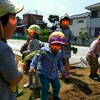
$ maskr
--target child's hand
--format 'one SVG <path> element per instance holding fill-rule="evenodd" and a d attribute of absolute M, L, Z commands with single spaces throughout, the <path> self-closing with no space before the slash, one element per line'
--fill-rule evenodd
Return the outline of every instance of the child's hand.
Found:
<path fill-rule="evenodd" d="M 63 70 L 59 70 L 59 73 L 62 75 L 60 76 L 64 76 L 64 71 Z"/>
<path fill-rule="evenodd" d="M 29 74 L 35 73 L 35 69 L 34 68 L 30 68 L 29 70 Z"/>

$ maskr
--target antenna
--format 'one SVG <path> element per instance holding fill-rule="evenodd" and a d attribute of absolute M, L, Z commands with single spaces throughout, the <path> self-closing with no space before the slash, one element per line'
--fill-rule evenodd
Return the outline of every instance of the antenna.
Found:
<path fill-rule="evenodd" d="M 34 10 L 36 13 L 37 16 L 37 10 Z"/>

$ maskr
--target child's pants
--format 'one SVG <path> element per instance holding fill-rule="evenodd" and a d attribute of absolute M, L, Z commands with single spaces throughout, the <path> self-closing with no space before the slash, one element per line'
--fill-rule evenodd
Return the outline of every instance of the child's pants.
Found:
<path fill-rule="evenodd" d="M 87 60 L 90 67 L 90 75 L 97 74 L 97 71 L 99 66 L 98 57 L 92 58 L 92 56 L 91 55 L 87 55 L 86 57 L 86 61 Z"/>
<path fill-rule="evenodd" d="M 59 93 L 61 85 L 60 86 L 59 78 L 54 79 L 54 80 L 46 78 L 46 77 L 39 75 L 40 79 L 41 86 L 40 93 L 40 100 L 47 100 L 49 90 L 50 86 L 50 82 L 51 83 L 53 90 L 53 97 L 57 97 Z"/>

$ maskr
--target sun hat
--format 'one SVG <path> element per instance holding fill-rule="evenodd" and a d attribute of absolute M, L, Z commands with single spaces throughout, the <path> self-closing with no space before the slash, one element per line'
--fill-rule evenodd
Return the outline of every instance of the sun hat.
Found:
<path fill-rule="evenodd" d="M 40 26 L 39 26 L 35 24 L 31 25 L 26 31 L 29 35 L 31 35 L 35 33 L 39 34 L 41 30 Z"/>
<path fill-rule="evenodd" d="M 63 33 L 61 32 L 53 32 L 49 37 L 48 42 L 52 44 L 58 43 L 61 44 L 65 44 L 65 37 Z"/>
<path fill-rule="evenodd" d="M 15 6 L 11 1 L 7 0 L 0 0 L 0 17 L 1 17 L 8 13 L 18 13 L 23 10 L 24 7 L 22 6 Z"/>
<path fill-rule="evenodd" d="M 67 19 L 70 23 L 70 18 L 68 14 L 64 14 L 60 19 L 60 23 L 63 19 Z"/>

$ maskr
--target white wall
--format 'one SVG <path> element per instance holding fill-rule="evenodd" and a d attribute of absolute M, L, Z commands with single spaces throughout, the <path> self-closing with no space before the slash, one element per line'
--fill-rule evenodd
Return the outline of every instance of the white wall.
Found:
<path fill-rule="evenodd" d="M 75 36 L 79 36 L 79 32 L 84 32 L 82 33 L 87 32 L 87 19 L 85 18 L 76 18 L 78 19 L 73 19 L 73 23 L 74 24 L 70 25 L 70 28 Z M 78 23 L 78 20 L 84 20 L 84 23 Z"/>

